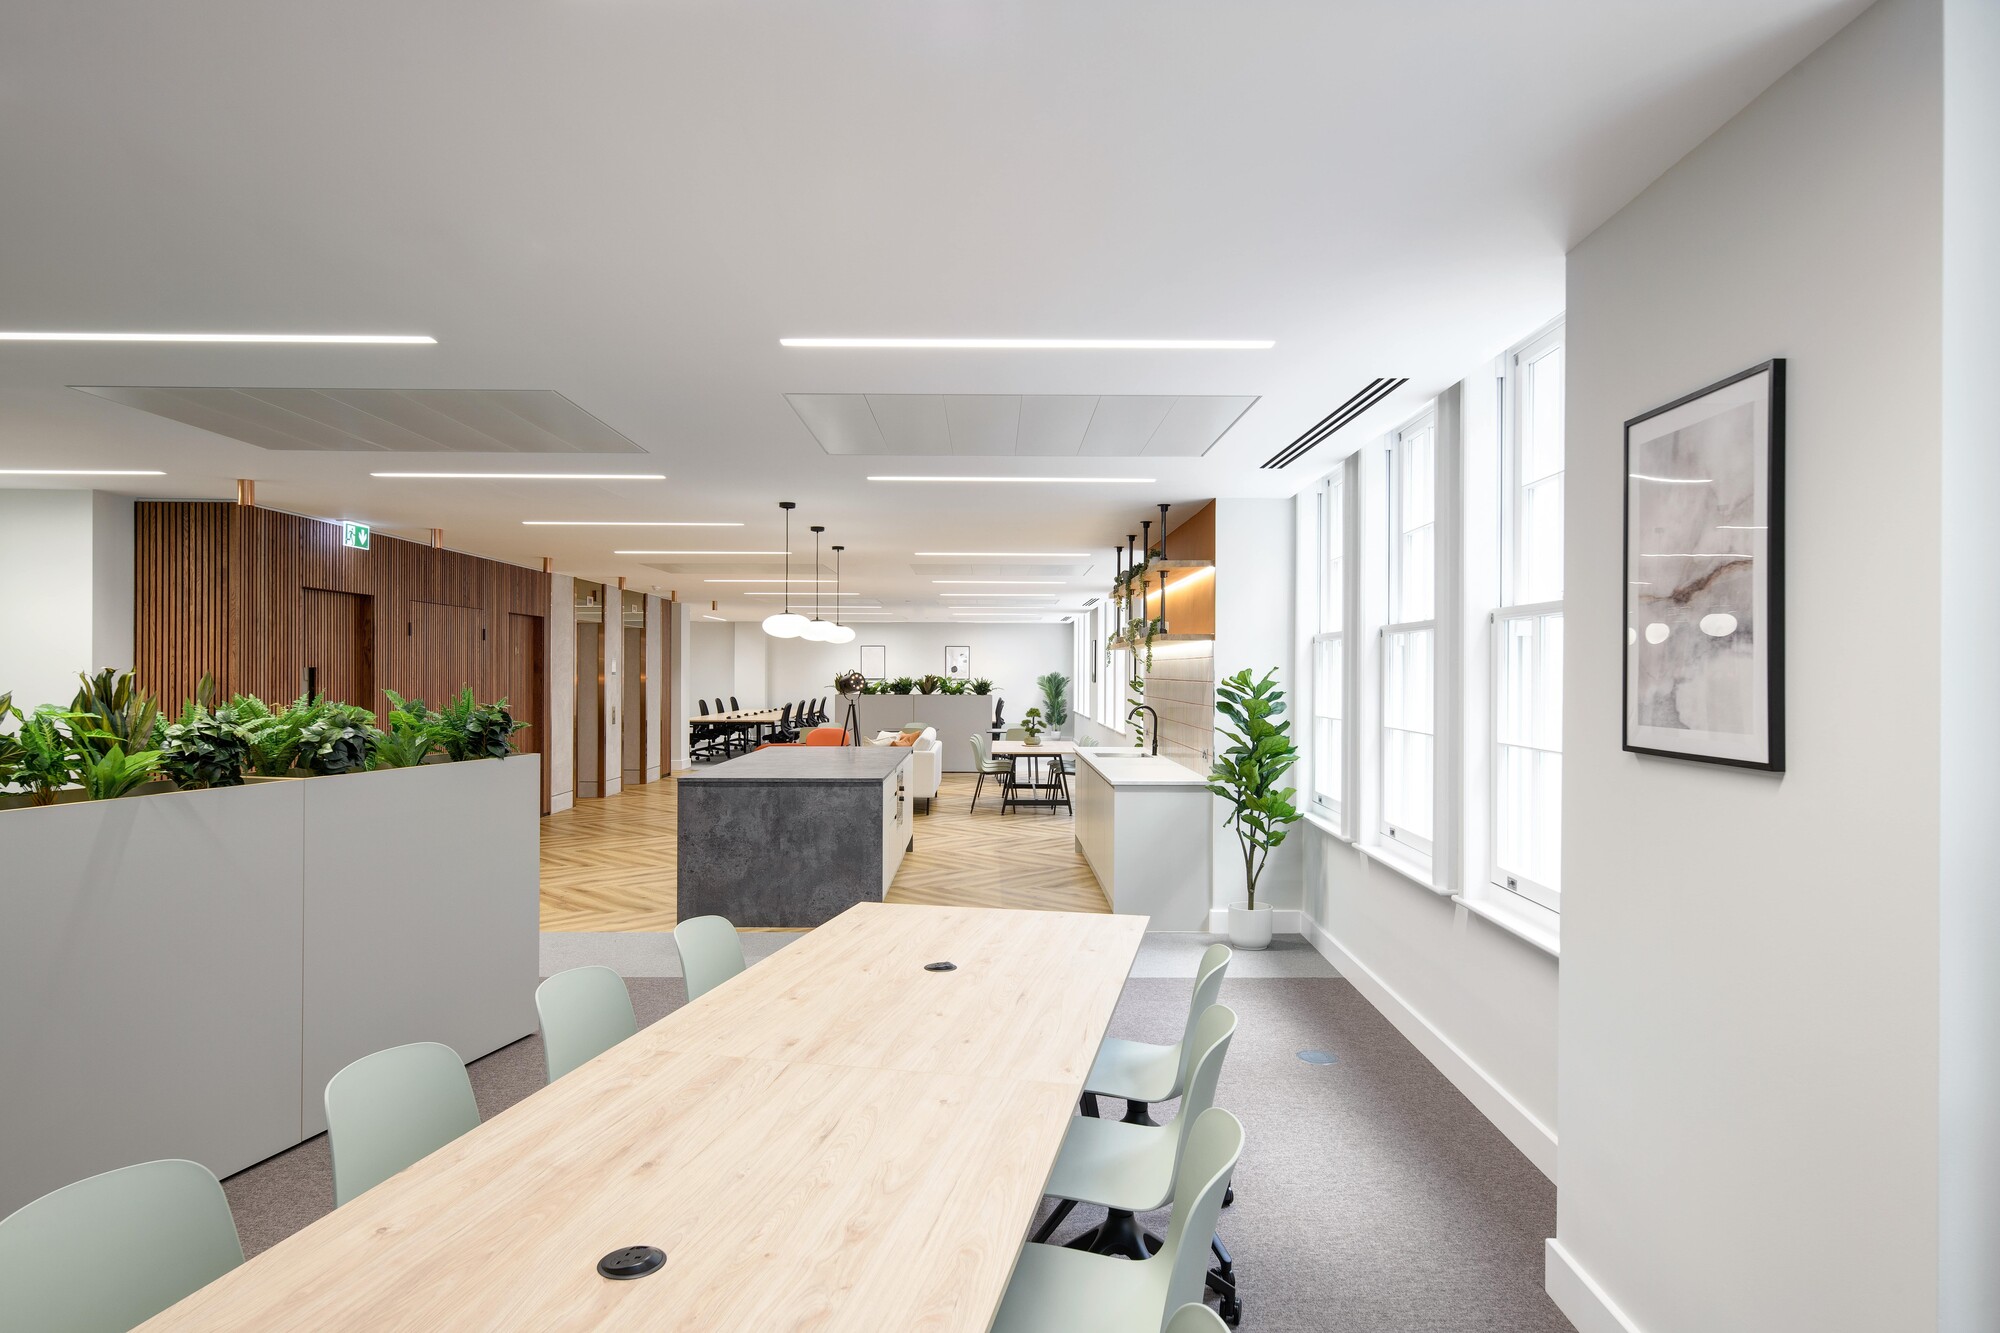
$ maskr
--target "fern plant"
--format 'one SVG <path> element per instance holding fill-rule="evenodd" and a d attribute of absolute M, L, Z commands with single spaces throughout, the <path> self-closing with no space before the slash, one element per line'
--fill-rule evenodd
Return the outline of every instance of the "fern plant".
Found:
<path fill-rule="evenodd" d="M 74 782 L 83 758 L 65 725 L 72 715 L 46 705 L 24 720 L 16 737 L 17 749 L 11 781 L 28 792 L 34 806 L 52 805 L 58 791 Z"/>
<path fill-rule="evenodd" d="M 1223 823 L 1234 827 L 1243 856 L 1249 907 L 1254 910 L 1256 886 L 1271 851 L 1286 839 L 1285 826 L 1304 817 L 1292 804 L 1295 788 L 1278 786 L 1280 780 L 1297 762 L 1299 754 L 1289 735 L 1289 722 L 1274 721 L 1286 708 L 1283 693 L 1275 684 L 1276 669 L 1255 680 L 1247 668 L 1217 683 L 1217 710 L 1231 726 L 1218 729 L 1232 743 L 1217 755 L 1208 778 L 1211 792 L 1229 802 L 1232 810 Z"/>
<path fill-rule="evenodd" d="M 487 758 L 504 758 L 513 752 L 512 735 L 525 725 L 512 719 L 506 699 L 485 705 L 477 704 L 469 686 L 435 715 L 434 735 L 453 762 Z"/>

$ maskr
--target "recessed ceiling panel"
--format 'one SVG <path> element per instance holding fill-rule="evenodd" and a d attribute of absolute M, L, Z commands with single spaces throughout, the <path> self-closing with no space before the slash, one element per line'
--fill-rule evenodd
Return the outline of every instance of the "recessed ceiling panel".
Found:
<path fill-rule="evenodd" d="M 787 394 L 787 400 L 827 453 L 835 455 L 1030 457 L 1200 456 L 1257 400 L 1255 396 L 1160 395 Z"/>
<path fill-rule="evenodd" d="M 451 452 L 542 454 L 638 454 L 646 451 L 559 393 L 548 390 L 245 388 L 202 386 L 77 386 L 81 391 L 272 451 L 379 452 L 404 453 Z"/>
<path fill-rule="evenodd" d="M 1089 562 L 1058 564 L 1003 563 L 987 562 L 971 563 L 913 563 L 910 567 L 913 572 L 926 578 L 1039 579 L 1079 580 L 1087 577 L 1092 566 Z"/>

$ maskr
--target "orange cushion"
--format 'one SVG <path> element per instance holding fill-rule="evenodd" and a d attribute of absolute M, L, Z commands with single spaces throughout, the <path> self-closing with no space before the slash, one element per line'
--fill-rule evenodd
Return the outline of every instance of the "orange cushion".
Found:
<path fill-rule="evenodd" d="M 811 746 L 844 746 L 847 742 L 847 731 L 843 728 L 823 727 L 810 730 L 804 738 L 804 744 Z"/>
<path fill-rule="evenodd" d="M 901 734 L 890 744 L 894 747 L 911 747 L 921 737 L 921 731 L 917 732 L 905 732 Z"/>

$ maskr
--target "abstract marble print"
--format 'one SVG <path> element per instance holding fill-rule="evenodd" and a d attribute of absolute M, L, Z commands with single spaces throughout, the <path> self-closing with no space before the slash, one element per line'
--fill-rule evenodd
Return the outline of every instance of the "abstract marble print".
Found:
<path fill-rule="evenodd" d="M 1762 767 L 1773 766 L 1772 634 L 1773 470 L 1773 370 L 1764 368 L 1627 425 L 1626 672 L 1626 747 Z"/>

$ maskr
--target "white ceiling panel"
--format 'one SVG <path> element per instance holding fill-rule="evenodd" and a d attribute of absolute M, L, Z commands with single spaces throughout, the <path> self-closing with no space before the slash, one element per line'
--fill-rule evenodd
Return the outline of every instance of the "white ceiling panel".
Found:
<path fill-rule="evenodd" d="M 942 396 L 949 427 L 952 453 L 967 456 L 1004 456 L 1014 454 L 1022 406 L 1021 396 L 956 394 Z"/>
<path fill-rule="evenodd" d="M 1167 396 L 1139 395 L 1107 395 L 1100 398 L 1079 451 L 1083 456 L 1136 456 L 1145 452 L 1146 445 L 1173 407 L 1177 399 Z"/>
<path fill-rule="evenodd" d="M 893 455 L 941 455 L 953 452 L 943 399 L 938 395 L 902 394 L 868 394 L 867 401 L 880 429 L 886 452 Z"/>
<path fill-rule="evenodd" d="M 1144 447 L 1143 453 L 1149 456 L 1197 457 L 1205 454 L 1257 400 L 1254 396 L 1188 396 L 1179 397 Z"/>
<path fill-rule="evenodd" d="M 1023 456 L 1068 457 L 1077 455 L 1097 404 L 1097 397 L 1088 395 L 1033 395 L 1023 398 L 1016 452 Z"/>
<path fill-rule="evenodd" d="M 793 393 L 785 396 L 805 426 L 829 455 L 877 455 L 889 452 L 864 394 L 805 394 Z"/>

